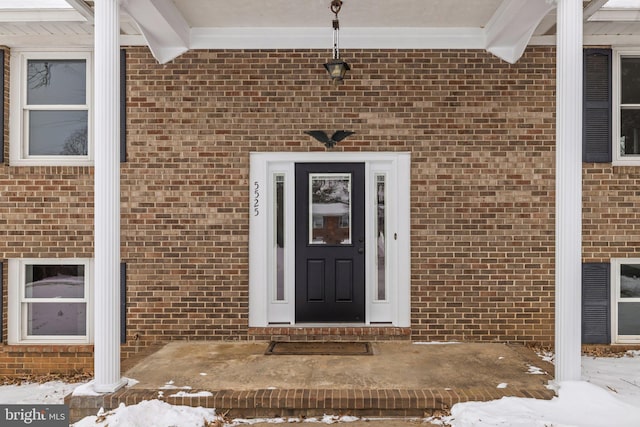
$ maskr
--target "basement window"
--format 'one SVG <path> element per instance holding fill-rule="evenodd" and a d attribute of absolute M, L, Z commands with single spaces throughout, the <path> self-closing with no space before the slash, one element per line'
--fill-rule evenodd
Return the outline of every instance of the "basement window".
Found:
<path fill-rule="evenodd" d="M 636 343 L 640 342 L 640 259 L 614 259 L 612 262 L 612 299 L 612 312 L 614 343 Z"/>
<path fill-rule="evenodd" d="M 32 343 L 53 344 L 70 343 L 91 343 L 92 315 L 92 288 L 91 283 L 93 262 L 88 259 L 10 259 L 9 264 L 9 317 L 8 322 L 9 344 Z"/>

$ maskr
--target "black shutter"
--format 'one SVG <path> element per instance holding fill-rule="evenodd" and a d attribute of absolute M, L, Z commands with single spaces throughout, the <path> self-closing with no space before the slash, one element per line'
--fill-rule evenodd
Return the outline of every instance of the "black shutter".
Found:
<path fill-rule="evenodd" d="M 126 343 L 126 263 L 120 263 L 120 319 L 121 339 L 121 343 L 124 344 Z"/>
<path fill-rule="evenodd" d="M 5 51 L 0 49 L 0 67 L 1 71 L 0 78 L 0 99 L 1 97 L 0 107 L 0 163 L 4 163 L 4 102 L 5 98 L 4 81 L 5 74 L 4 71 L 4 67 Z"/>
<path fill-rule="evenodd" d="M 120 53 L 120 162 L 126 162 L 126 87 L 126 50 L 121 48 Z"/>
<path fill-rule="evenodd" d="M 4 291 L 3 284 L 3 264 L 4 263 L 0 262 L 0 324 L 2 323 L 3 315 L 3 289 Z M 2 332 L 3 328 L 0 328 L 0 342 L 3 342 L 3 336 Z"/>
<path fill-rule="evenodd" d="M 583 161 L 605 163 L 612 161 L 612 105 L 611 61 L 612 55 L 610 49 L 584 49 L 583 58 Z"/>
<path fill-rule="evenodd" d="M 611 339 L 610 326 L 611 322 L 610 305 L 610 263 L 582 263 L 582 344 L 611 344 Z"/>

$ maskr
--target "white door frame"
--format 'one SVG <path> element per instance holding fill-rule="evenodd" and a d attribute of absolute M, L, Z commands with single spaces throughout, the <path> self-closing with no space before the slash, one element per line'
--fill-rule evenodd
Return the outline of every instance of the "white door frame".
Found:
<path fill-rule="evenodd" d="M 367 237 L 366 248 L 366 289 L 365 324 L 385 324 L 398 327 L 410 327 L 410 153 L 404 152 L 277 152 L 259 153 L 250 153 L 250 179 L 249 183 L 250 203 L 249 260 L 249 327 L 266 327 L 270 325 L 295 324 L 295 180 L 294 169 L 295 163 L 365 163 L 365 228 Z M 372 202 L 376 193 L 376 175 L 385 175 L 386 197 L 386 267 L 387 299 L 377 302 L 375 294 L 377 239 L 369 236 L 375 236 L 375 217 L 377 206 Z M 276 283 L 275 206 L 274 182 L 276 176 L 284 177 L 284 297 L 278 300 L 275 296 Z"/>

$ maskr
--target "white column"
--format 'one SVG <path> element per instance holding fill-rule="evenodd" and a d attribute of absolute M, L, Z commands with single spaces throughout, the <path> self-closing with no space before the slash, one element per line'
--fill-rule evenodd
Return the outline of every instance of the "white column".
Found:
<path fill-rule="evenodd" d="M 559 0 L 557 12 L 557 84 L 556 99 L 557 107 L 556 130 L 556 223 L 555 304 L 555 381 L 581 380 L 581 234 L 582 214 L 581 210 L 582 142 L 582 63 L 583 12 L 581 0 Z"/>
<path fill-rule="evenodd" d="M 120 222 L 119 103 L 119 9 L 117 0 L 101 0 L 95 2 L 94 119 L 95 174 L 94 202 L 95 240 L 95 278 L 94 282 L 95 318 L 94 324 L 95 332 L 94 368 L 95 374 L 94 389 L 99 392 L 113 392 L 124 385 L 120 370 Z"/>

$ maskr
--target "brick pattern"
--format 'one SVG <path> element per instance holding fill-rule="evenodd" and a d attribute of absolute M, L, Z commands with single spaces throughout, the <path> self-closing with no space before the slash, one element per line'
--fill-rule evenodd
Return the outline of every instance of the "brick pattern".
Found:
<path fill-rule="evenodd" d="M 310 129 L 350 129 L 357 133 L 339 144 L 334 151 L 411 151 L 411 262 L 411 339 L 553 343 L 555 49 L 548 47 L 529 48 L 517 65 L 506 64 L 484 51 L 346 50 L 343 54 L 353 67 L 343 85 L 332 86 L 321 64 L 327 60 L 327 52 L 315 50 L 277 51 L 190 51 L 168 64 L 158 65 L 145 47 L 127 48 L 127 162 L 121 165 L 122 215 L 122 260 L 128 264 L 128 343 L 122 348 L 125 357 L 151 344 L 176 339 L 253 339 L 248 327 L 248 190 L 249 153 L 253 151 L 322 151 L 326 148 L 303 133 Z M 52 167 L 10 167 L 6 161 L 0 168 L 0 259 L 19 257 L 92 257 L 93 217 L 92 168 Z"/>
<path fill-rule="evenodd" d="M 18 377 L 29 375 L 42 375 L 51 373 L 70 374 L 93 371 L 93 346 L 85 345 L 81 346 L 75 345 L 71 346 L 53 345 L 0 345 L 0 376 Z"/>
<path fill-rule="evenodd" d="M 582 226 L 583 246 L 583 257 L 586 262 L 607 262 L 612 258 L 629 258 L 640 257 L 640 221 L 638 221 L 638 206 L 640 206 L 640 167 L 624 166 L 613 166 L 606 164 L 585 163 L 583 167 L 583 222 Z"/>
<path fill-rule="evenodd" d="M 144 49 L 129 49 L 129 162 L 123 169 L 123 215 L 124 251 L 133 268 L 128 282 L 132 293 L 130 330 L 142 331 L 143 339 L 190 338 L 243 338 L 247 333 L 247 198 L 248 154 L 252 151 L 319 151 L 325 149 L 302 133 L 310 128 L 355 130 L 356 134 L 338 145 L 336 151 L 395 150 L 412 152 L 412 332 L 415 339 L 539 342 L 552 343 L 553 282 L 554 49 L 534 48 L 517 65 L 508 65 L 481 51 L 349 51 L 347 57 L 355 66 L 344 84 L 332 87 L 322 69 L 323 52 L 312 51 L 191 52 L 168 65 L 158 66 Z"/>
<path fill-rule="evenodd" d="M 349 341 L 408 340 L 411 336 L 411 328 L 383 327 L 273 327 L 268 327 L 266 328 L 249 328 L 248 334 L 253 339 L 261 341 Z"/>
<path fill-rule="evenodd" d="M 448 410 L 458 402 L 497 400 L 507 396 L 541 399 L 552 399 L 555 395 L 554 391 L 541 387 L 537 389 L 498 389 L 494 387 L 483 387 L 470 389 L 321 389 L 268 389 L 245 391 L 224 390 L 212 391 L 210 396 L 186 397 L 163 397 L 165 401 L 170 404 L 210 408 L 216 408 L 216 412 L 234 418 L 279 417 L 315 417 L 327 414 L 340 414 L 364 417 L 422 417 L 430 415 L 435 410 Z M 64 403 L 70 406 L 70 419 L 74 422 L 86 416 L 94 415 L 100 407 L 107 410 L 117 408 L 120 404 L 133 405 L 145 400 L 159 399 L 158 390 L 138 389 L 122 389 L 114 393 L 98 397 L 74 396 L 67 396 Z"/>

